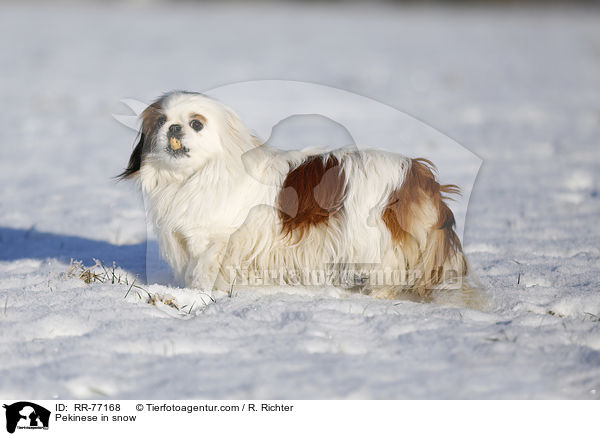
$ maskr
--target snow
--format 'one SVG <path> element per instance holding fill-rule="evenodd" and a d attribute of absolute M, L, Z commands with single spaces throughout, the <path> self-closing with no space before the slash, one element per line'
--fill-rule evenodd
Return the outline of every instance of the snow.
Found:
<path fill-rule="evenodd" d="M 374 6 L 241 4 L 225 5 L 56 5 L 3 3 L 0 7 L 0 92 L 3 97 L 0 145 L 0 398 L 292 398 L 296 399 L 335 398 L 597 398 L 600 394 L 600 231 L 597 224 L 600 215 L 598 138 L 600 133 L 600 17 L 596 9 L 462 9 Z M 111 180 L 125 165 L 136 134 L 110 116 L 129 111 L 120 101 L 127 98 L 147 102 L 169 89 L 211 90 L 236 82 L 271 78 L 321 83 L 373 98 L 415 117 L 448 136 L 484 160 L 470 197 L 463 238 L 470 262 L 489 294 L 490 308 L 486 311 L 404 301 L 377 300 L 333 289 L 235 289 L 231 295 L 178 288 L 150 257 L 147 281 L 146 253 L 156 253 L 155 242 L 148 242 L 143 201 L 133 186 Z M 90 267 L 99 258 L 121 275 L 121 283 L 84 283 L 70 266 L 72 257 Z M 436 162 L 451 162 L 446 148 L 438 147 Z"/>

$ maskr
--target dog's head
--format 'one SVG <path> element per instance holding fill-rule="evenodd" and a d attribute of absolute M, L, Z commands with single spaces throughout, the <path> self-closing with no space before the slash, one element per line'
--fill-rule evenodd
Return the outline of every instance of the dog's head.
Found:
<path fill-rule="evenodd" d="M 224 105 L 201 94 L 189 92 L 175 91 L 164 95 L 145 109 L 141 116 L 142 124 L 137 143 L 130 158 L 128 166 L 118 177 L 127 178 L 134 176 L 144 164 L 150 163 L 174 171 L 193 171 L 199 169 L 211 159 L 216 158 L 232 159 L 241 156 L 244 152 L 257 145 L 256 140 L 233 111 Z"/>

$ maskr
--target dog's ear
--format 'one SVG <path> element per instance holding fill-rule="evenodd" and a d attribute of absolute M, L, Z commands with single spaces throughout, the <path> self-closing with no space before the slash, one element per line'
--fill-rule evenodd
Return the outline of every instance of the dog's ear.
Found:
<path fill-rule="evenodd" d="M 116 177 L 119 180 L 127 179 L 133 176 L 140 170 L 141 166 L 142 158 L 142 154 L 145 141 L 145 134 L 141 130 L 138 135 L 139 140 L 132 153 L 130 157 L 128 165 L 126 169 Z"/>
<path fill-rule="evenodd" d="M 131 155 L 127 168 L 115 178 L 121 180 L 130 178 L 137 174 L 141 167 L 143 155 L 149 152 L 151 147 L 155 142 L 157 132 L 161 125 L 161 119 L 165 118 L 162 112 L 162 106 L 163 100 L 169 96 L 169 94 L 165 94 L 146 108 L 141 115 L 142 124 L 137 138 L 139 139 Z"/>
<path fill-rule="evenodd" d="M 225 129 L 220 133 L 221 143 L 225 150 L 236 155 L 242 154 L 247 151 L 261 145 L 259 139 L 253 135 L 247 127 L 246 127 L 237 114 L 227 107 L 223 107 Z"/>

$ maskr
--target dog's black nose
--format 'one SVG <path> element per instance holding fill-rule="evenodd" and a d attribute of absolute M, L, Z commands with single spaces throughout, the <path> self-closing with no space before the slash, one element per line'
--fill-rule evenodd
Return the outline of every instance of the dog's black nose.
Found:
<path fill-rule="evenodd" d="M 173 135 L 181 133 L 182 127 L 182 126 L 178 124 L 174 124 L 170 126 L 168 130 L 169 132 L 169 134 Z"/>

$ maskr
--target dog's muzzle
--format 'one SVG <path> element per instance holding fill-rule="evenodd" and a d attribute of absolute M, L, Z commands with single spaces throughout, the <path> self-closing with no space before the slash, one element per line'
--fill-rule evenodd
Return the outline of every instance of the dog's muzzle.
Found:
<path fill-rule="evenodd" d="M 183 146 L 181 141 L 182 137 L 182 126 L 178 124 L 174 124 L 169 127 L 167 134 L 167 137 L 169 141 L 169 147 L 173 152 L 187 151 Z"/>

